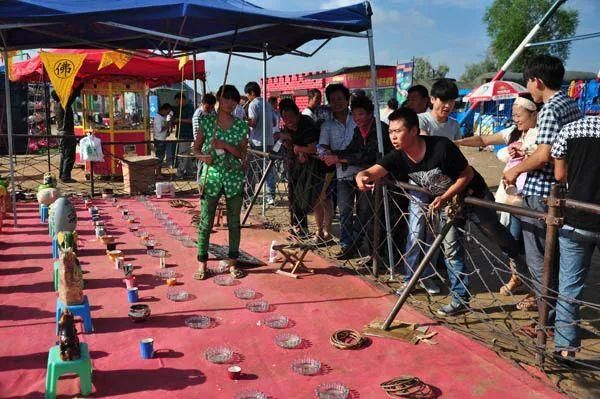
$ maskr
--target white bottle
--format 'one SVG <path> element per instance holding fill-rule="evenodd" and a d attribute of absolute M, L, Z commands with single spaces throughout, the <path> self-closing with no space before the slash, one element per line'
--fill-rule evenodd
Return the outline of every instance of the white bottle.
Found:
<path fill-rule="evenodd" d="M 277 262 L 277 252 L 274 248 L 277 244 L 277 242 L 276 241 L 272 241 L 269 252 L 269 263 L 273 263 Z"/>

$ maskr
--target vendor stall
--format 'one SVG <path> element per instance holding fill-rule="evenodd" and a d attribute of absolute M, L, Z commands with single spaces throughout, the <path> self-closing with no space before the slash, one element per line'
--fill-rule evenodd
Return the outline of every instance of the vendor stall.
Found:
<path fill-rule="evenodd" d="M 147 93 L 150 88 L 195 78 L 205 80 L 204 60 L 195 61 L 195 69 L 192 62 L 181 62 L 177 59 L 164 58 L 147 51 L 140 51 L 133 53 L 120 53 L 104 50 L 50 50 L 54 54 L 85 54 L 85 58 L 76 76 L 74 86 L 84 83 L 80 98 L 74 103 L 75 123 L 75 134 L 80 137 L 93 130 L 103 143 L 115 143 L 103 146 L 104 161 L 94 163 L 94 173 L 98 175 L 122 175 L 121 158 L 130 155 L 140 156 L 149 154 L 149 146 L 140 142 L 150 140 Z M 44 63 L 39 55 L 30 60 L 14 64 L 14 81 L 38 81 L 44 72 Z M 85 170 L 89 170 L 88 163 Z"/>

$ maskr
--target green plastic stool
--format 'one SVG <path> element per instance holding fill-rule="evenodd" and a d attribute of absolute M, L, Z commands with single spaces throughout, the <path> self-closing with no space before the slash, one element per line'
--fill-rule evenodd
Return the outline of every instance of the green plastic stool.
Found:
<path fill-rule="evenodd" d="M 59 285 L 59 274 L 58 276 L 59 266 L 60 265 L 59 261 L 55 261 L 53 265 L 53 279 L 54 287 L 55 291 L 58 291 Z"/>
<path fill-rule="evenodd" d="M 46 388 L 45 399 L 52 399 L 56 398 L 56 387 L 58 380 L 63 374 L 74 373 L 78 375 L 80 379 L 80 388 L 82 396 L 88 396 L 92 391 L 92 366 L 87 343 L 80 343 L 80 347 L 81 355 L 80 359 L 72 361 L 64 361 L 60 358 L 58 345 L 50 348 L 48 359 L 46 382 Z"/>

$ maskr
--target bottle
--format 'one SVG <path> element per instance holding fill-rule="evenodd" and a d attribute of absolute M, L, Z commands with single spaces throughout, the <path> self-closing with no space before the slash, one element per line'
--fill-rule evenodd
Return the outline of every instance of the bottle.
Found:
<path fill-rule="evenodd" d="M 274 248 L 277 244 L 277 242 L 276 241 L 272 241 L 269 252 L 269 263 L 273 263 L 277 262 L 277 252 Z"/>

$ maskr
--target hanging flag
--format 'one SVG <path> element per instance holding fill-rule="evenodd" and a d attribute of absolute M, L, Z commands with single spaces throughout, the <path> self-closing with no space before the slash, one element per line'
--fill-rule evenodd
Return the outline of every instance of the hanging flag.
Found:
<path fill-rule="evenodd" d="M 6 60 L 2 60 L 4 61 L 5 69 L 8 73 L 9 80 L 13 80 L 13 62 L 12 60 L 14 56 L 18 55 L 18 51 L 16 50 L 14 51 L 8 51 L 7 54 L 8 59 Z M 0 53 L 0 57 L 4 58 L 3 53 Z"/>
<path fill-rule="evenodd" d="M 98 67 L 98 70 L 100 70 L 112 64 L 113 62 L 113 60 L 111 56 L 111 51 L 107 51 L 103 53 L 102 56 L 100 63 Z"/>
<path fill-rule="evenodd" d="M 60 54 L 41 52 L 39 54 L 54 89 L 59 97 L 61 105 L 66 108 L 72 89 L 75 78 L 85 59 L 87 54 L 70 54 L 64 53 Z"/>
<path fill-rule="evenodd" d="M 178 69 L 181 70 L 187 62 L 188 62 L 189 58 L 186 54 L 185 56 L 179 57 L 179 64 Z"/>
<path fill-rule="evenodd" d="M 121 69 L 131 60 L 132 56 L 129 54 L 121 52 L 114 51 L 112 57 L 113 61 L 119 69 Z"/>
<path fill-rule="evenodd" d="M 406 62 L 408 63 L 397 64 L 396 69 L 396 99 L 401 106 L 406 100 L 408 95 L 408 90 L 413 84 L 413 78 L 414 62 Z"/>
<path fill-rule="evenodd" d="M 116 51 L 107 51 L 103 53 L 98 69 L 99 70 L 113 64 L 114 63 L 120 70 L 131 60 L 132 56 L 128 54 L 122 52 Z"/>

